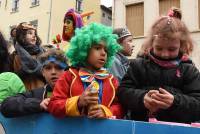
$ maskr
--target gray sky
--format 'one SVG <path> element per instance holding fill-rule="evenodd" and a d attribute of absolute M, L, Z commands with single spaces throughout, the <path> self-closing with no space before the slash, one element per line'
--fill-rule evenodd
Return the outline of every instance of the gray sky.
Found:
<path fill-rule="evenodd" d="M 101 4 L 107 6 L 108 7 L 112 6 L 112 0 L 101 0 Z"/>

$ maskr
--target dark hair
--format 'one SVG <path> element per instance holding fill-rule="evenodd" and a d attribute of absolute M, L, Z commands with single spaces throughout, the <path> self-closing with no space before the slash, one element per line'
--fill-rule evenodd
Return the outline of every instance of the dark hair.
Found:
<path fill-rule="evenodd" d="M 57 60 L 66 64 L 67 64 L 67 59 L 65 55 L 64 51 L 63 51 L 59 49 L 55 49 L 57 48 L 53 49 L 50 49 L 43 53 L 38 57 L 40 62 L 40 63 L 44 63 L 47 59 L 48 60 L 49 57 L 55 57 L 56 59 Z"/>
<path fill-rule="evenodd" d="M 1 32 L 0 33 L 0 73 L 5 72 L 10 70 L 9 67 L 9 55 L 8 48 L 8 44 L 3 36 Z"/>
<path fill-rule="evenodd" d="M 13 44 L 16 44 L 16 26 L 15 26 L 11 29 L 10 34 L 11 38 L 12 36 Z"/>

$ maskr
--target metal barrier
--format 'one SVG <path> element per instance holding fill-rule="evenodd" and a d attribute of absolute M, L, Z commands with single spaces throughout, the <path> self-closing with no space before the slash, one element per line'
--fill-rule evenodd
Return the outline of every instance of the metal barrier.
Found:
<path fill-rule="evenodd" d="M 2 130 L 4 131 L 0 130 L 1 133 L 5 133 L 3 131 L 7 134 L 18 134 L 16 133 L 23 134 L 200 134 L 200 128 L 189 127 L 179 126 L 160 124 L 156 124 L 145 122 L 131 121 L 125 120 L 121 120 L 99 119 L 89 119 L 85 117 L 75 117 L 65 118 L 61 119 L 55 118 L 47 113 L 42 113 L 44 114 L 34 114 L 34 115 L 15 118 L 4 118 L 0 113 L 0 123 L 2 126 L 4 130 Z"/>

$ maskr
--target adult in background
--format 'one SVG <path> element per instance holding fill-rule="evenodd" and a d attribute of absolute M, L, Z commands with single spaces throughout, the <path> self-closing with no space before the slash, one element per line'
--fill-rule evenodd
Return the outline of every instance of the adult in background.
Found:
<path fill-rule="evenodd" d="M 133 37 L 129 30 L 126 28 L 116 28 L 118 29 L 114 29 L 113 34 L 117 34 L 118 36 L 118 40 L 117 38 L 118 43 L 122 46 L 122 50 L 118 52 L 115 56 L 112 66 L 109 71 L 117 78 L 120 83 L 122 79 L 126 72 L 129 65 L 129 59 L 125 56 L 130 56 L 132 55 L 133 47 L 134 47 L 133 42 Z"/>

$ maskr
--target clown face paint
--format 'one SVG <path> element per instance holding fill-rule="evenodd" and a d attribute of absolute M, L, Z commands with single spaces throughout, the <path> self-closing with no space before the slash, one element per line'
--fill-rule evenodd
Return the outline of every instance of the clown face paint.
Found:
<path fill-rule="evenodd" d="M 73 37 L 74 31 L 73 21 L 69 19 L 66 19 L 64 23 L 64 34 L 65 36 L 70 38 L 71 39 L 72 35 Z"/>

